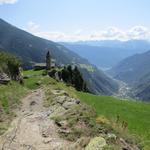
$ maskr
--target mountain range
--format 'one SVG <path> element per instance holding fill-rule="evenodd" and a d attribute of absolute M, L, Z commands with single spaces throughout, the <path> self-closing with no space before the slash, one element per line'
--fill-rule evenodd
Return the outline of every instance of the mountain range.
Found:
<path fill-rule="evenodd" d="M 126 58 L 135 54 L 141 53 L 146 51 L 150 49 L 150 42 L 145 40 L 131 40 L 127 41 L 109 40 L 105 40 L 103 41 L 87 41 L 73 42 L 67 43 L 61 42 L 63 45 L 79 55 L 87 59 L 93 64 L 100 68 L 105 69 L 111 68 L 112 67 L 116 65 L 122 60 Z"/>
<path fill-rule="evenodd" d="M 70 51 L 69 49 L 58 43 L 53 42 L 33 35 L 18 28 L 8 23 L 1 19 L 0 20 L 0 47 L 1 51 L 3 51 L 11 53 L 19 57 L 23 62 L 23 67 L 26 69 L 31 69 L 35 62 L 36 63 L 40 63 L 45 62 L 45 56 L 48 50 L 50 52 L 52 56 L 56 61 L 56 65 L 63 65 L 70 64 L 77 65 L 82 73 L 83 77 L 87 83 L 88 88 L 92 93 L 97 94 L 111 95 L 118 90 L 118 85 L 116 81 L 106 75 L 96 67 L 95 66 L 90 64 L 86 59 L 84 59 L 74 52 Z"/>
<path fill-rule="evenodd" d="M 137 54 L 127 58 L 123 60 L 114 67 L 108 71 L 109 74 L 118 80 L 120 80 L 128 84 L 133 89 L 135 97 L 136 97 L 139 99 L 141 99 L 149 101 L 150 99 L 150 51 L 148 51 L 146 52 L 141 54 Z"/>

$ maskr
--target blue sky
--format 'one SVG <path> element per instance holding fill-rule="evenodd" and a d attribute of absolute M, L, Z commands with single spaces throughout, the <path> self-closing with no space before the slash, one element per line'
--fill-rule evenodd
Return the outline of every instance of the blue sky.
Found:
<path fill-rule="evenodd" d="M 24 29 L 36 35 L 44 37 L 53 40 L 78 40 L 101 39 L 114 39 L 127 40 L 133 38 L 144 38 L 149 39 L 150 35 L 149 33 L 150 25 L 150 12 L 149 8 L 150 4 L 150 0 L 0 0 L 0 18 L 1 18 L 20 28 Z"/>

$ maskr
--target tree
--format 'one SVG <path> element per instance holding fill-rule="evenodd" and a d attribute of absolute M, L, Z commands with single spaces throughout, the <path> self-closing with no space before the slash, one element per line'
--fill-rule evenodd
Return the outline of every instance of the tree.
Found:
<path fill-rule="evenodd" d="M 77 66 L 76 65 L 73 71 L 73 84 L 76 89 L 80 91 L 87 91 L 87 87 L 85 82 L 82 76 L 82 75 L 79 70 Z"/>
<path fill-rule="evenodd" d="M 62 78 L 64 82 L 68 83 L 68 79 L 69 73 L 66 67 L 65 66 L 62 70 Z"/>
<path fill-rule="evenodd" d="M 72 84 L 73 84 L 73 73 L 72 66 L 70 65 L 67 66 L 68 78 L 68 82 Z"/>

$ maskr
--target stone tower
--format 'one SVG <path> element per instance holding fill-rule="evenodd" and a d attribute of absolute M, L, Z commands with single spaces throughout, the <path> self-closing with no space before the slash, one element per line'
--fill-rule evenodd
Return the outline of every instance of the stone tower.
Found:
<path fill-rule="evenodd" d="M 50 70 L 51 68 L 51 56 L 49 50 L 46 55 L 46 70 Z"/>

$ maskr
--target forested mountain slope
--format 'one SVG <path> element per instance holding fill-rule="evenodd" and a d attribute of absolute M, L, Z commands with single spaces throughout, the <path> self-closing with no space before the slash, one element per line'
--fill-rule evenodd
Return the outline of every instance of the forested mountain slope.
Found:
<path fill-rule="evenodd" d="M 75 53 L 69 50 L 63 46 L 54 42 L 40 38 L 26 32 L 15 27 L 1 19 L 0 20 L 0 48 L 6 51 L 16 55 L 22 59 L 24 68 L 32 68 L 32 64 L 39 62 L 39 63 L 44 62 L 45 62 L 45 56 L 48 50 L 51 54 L 54 59 L 56 59 L 56 63 L 59 65 L 68 64 L 72 64 L 77 65 L 79 66 L 84 78 L 87 82 L 88 87 L 90 91 L 96 94 L 101 94 L 110 95 L 117 91 L 118 87 L 117 83 L 113 80 L 105 75 L 103 72 L 99 71 L 96 67 L 92 65 L 85 59 L 79 56 Z"/>

